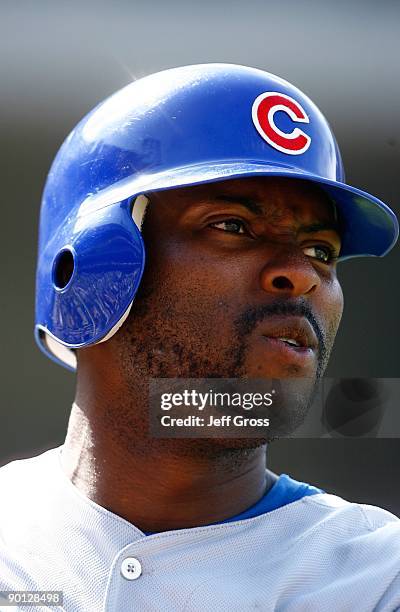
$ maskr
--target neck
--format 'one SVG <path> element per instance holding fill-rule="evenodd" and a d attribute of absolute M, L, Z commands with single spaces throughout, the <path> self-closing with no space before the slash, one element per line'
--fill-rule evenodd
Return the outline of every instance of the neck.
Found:
<path fill-rule="evenodd" d="M 124 412 L 122 407 L 112 407 L 105 410 L 97 406 L 82 405 L 81 400 L 79 405 L 73 404 L 67 435 L 62 453 L 62 466 L 65 473 L 80 491 L 95 502 L 127 520 L 146 533 L 199 526 L 222 521 L 243 511 L 258 501 L 277 479 L 276 475 L 266 470 L 266 445 L 255 448 L 226 448 L 214 440 L 162 440 L 143 436 L 142 430 L 135 440 L 136 429 L 133 422 L 129 430 L 129 438 L 125 435 L 128 430 L 125 420 L 122 427 L 118 427 L 118 420 Z"/>

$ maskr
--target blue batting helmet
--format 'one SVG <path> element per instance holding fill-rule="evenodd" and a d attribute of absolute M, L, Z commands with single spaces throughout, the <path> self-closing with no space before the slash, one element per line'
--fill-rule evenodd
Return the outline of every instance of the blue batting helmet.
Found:
<path fill-rule="evenodd" d="M 81 121 L 64 142 L 51 167 L 44 192 L 40 218 L 35 333 L 38 344 L 45 353 L 63 365 L 74 369 L 74 349 L 107 340 L 126 319 L 141 280 L 145 259 L 145 249 L 140 230 L 148 192 L 248 176 L 283 176 L 309 180 L 319 184 L 333 200 L 343 229 L 341 259 L 364 255 L 383 256 L 393 247 L 398 235 L 398 224 L 394 213 L 378 199 L 345 183 L 342 162 L 335 138 L 325 118 L 309 98 L 287 81 L 260 70 L 237 65 L 207 64 L 166 70 L 131 83 L 98 106 Z"/>

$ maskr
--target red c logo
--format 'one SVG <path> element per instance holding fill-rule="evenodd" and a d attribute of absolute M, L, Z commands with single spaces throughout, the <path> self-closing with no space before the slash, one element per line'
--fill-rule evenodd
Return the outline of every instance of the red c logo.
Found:
<path fill-rule="evenodd" d="M 292 98 L 284 94 L 276 92 L 269 92 L 259 95 L 253 103 L 252 112 L 253 121 L 257 130 L 263 139 L 276 149 L 284 153 L 292 155 L 296 155 L 304 153 L 309 147 L 311 143 L 311 138 L 305 133 L 297 127 L 290 133 L 283 132 L 275 125 L 274 116 L 277 111 L 282 111 L 286 113 L 293 122 L 309 123 L 309 119 L 301 105 Z"/>

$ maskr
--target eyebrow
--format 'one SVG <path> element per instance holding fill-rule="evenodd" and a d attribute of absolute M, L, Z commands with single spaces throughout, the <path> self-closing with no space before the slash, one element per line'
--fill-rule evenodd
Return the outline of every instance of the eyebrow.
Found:
<path fill-rule="evenodd" d="M 255 214 L 263 214 L 264 212 L 263 207 L 251 198 L 233 195 L 228 195 L 222 194 L 214 197 L 213 199 L 230 203 L 239 204 L 245 207 L 251 212 Z M 340 235 L 340 226 L 336 221 L 328 222 L 317 222 L 312 224 L 304 225 L 299 228 L 299 232 L 310 233 L 315 233 L 321 231 L 334 231 Z"/>
<path fill-rule="evenodd" d="M 306 225 L 301 226 L 298 231 L 300 234 L 301 232 L 308 233 L 315 233 L 321 231 L 335 231 L 340 236 L 340 227 L 338 223 L 333 221 L 334 222 L 322 222 Z"/>
<path fill-rule="evenodd" d="M 238 196 L 234 195 L 226 195 L 222 194 L 213 197 L 214 200 L 220 201 L 242 205 L 246 208 L 251 212 L 255 214 L 263 214 L 263 208 L 255 201 L 247 197 Z"/>

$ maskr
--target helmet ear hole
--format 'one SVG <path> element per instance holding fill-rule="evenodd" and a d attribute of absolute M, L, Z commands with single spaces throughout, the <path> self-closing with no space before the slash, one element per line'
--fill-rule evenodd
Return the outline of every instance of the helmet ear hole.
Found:
<path fill-rule="evenodd" d="M 74 272 L 75 266 L 74 254 L 68 247 L 59 251 L 54 260 L 53 267 L 53 283 L 56 289 L 60 290 L 65 289 L 70 282 L 72 278 Z"/>

